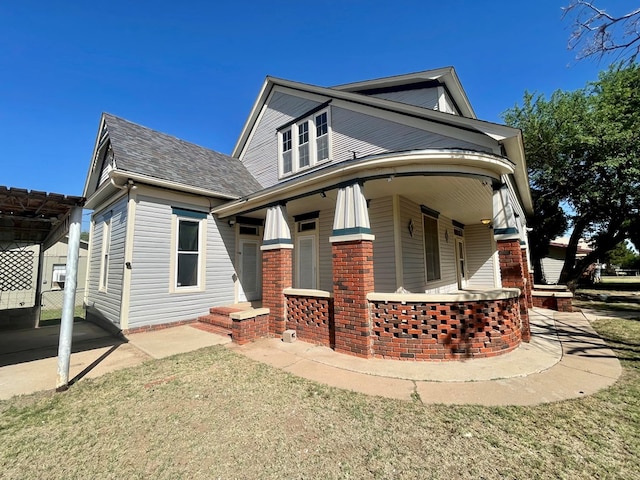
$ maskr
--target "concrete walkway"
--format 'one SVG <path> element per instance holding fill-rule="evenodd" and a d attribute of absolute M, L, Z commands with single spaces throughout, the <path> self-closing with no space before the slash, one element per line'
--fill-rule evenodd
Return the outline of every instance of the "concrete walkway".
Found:
<path fill-rule="evenodd" d="M 562 313 L 541 309 L 532 309 L 529 314 L 532 327 L 532 341 L 507 354 L 498 357 L 457 362 L 434 363 L 372 359 L 368 360 L 337 353 L 326 347 L 310 345 L 304 342 L 284 343 L 277 339 L 265 339 L 240 347 L 233 345 L 229 347 L 253 359 L 266 363 L 296 375 L 330 385 L 372 395 L 408 400 L 418 395 L 423 403 L 500 405 L 533 405 L 589 395 L 614 383 L 622 372 L 618 359 L 591 327 L 588 320 L 598 318 L 592 313 L 590 318 L 581 313 Z"/>
<path fill-rule="evenodd" d="M 82 321 L 74 323 L 69 379 L 72 384 L 84 378 L 95 378 L 115 370 L 138 365 L 145 361 L 187 352 L 214 345 L 230 343 L 230 338 L 200 330 L 197 324 L 183 326 L 143 333 L 132 334 L 127 337 L 127 341 L 114 337 L 104 330 L 89 322 Z M 11 398 L 12 396 L 54 389 L 56 379 L 59 326 L 49 326 L 36 329 L 0 332 L 0 400 Z"/>
<path fill-rule="evenodd" d="M 614 383 L 621 373 L 621 366 L 613 353 L 593 330 L 588 321 L 597 318 L 596 314 L 562 313 L 533 308 L 530 312 L 533 340 L 504 356 L 458 362 L 433 363 L 371 359 L 367 360 L 337 353 L 329 348 L 311 345 L 300 341 L 289 344 L 277 339 L 265 339 L 243 346 L 231 344 L 229 338 L 208 332 L 205 325 L 195 324 L 129 335 L 127 341 L 115 338 L 90 322 L 77 322 L 74 326 L 73 351 L 71 358 L 70 377 L 74 383 L 84 378 L 93 378 L 117 369 L 138 365 L 144 361 L 222 344 L 248 357 L 302 377 L 330 385 L 372 395 L 409 400 L 417 395 L 425 403 L 504 405 L 532 405 L 588 395 Z M 54 388 L 56 379 L 58 326 L 0 333 L 0 399 Z"/>

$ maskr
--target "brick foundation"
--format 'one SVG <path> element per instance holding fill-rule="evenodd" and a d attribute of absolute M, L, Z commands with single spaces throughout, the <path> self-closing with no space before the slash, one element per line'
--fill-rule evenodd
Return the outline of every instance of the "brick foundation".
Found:
<path fill-rule="evenodd" d="M 130 334 L 161 330 L 178 326 L 192 324 L 197 322 L 197 319 L 188 319 L 190 320 L 185 320 L 153 325 L 148 325 L 126 329 L 122 330 L 122 334 L 126 335 Z"/>
<path fill-rule="evenodd" d="M 367 358 L 371 357 L 371 328 L 368 302 L 366 298 L 367 293 L 374 291 L 373 259 L 373 242 L 369 240 L 352 241 L 332 243 L 333 269 L 333 286 L 335 333 L 335 351 Z"/>
<path fill-rule="evenodd" d="M 497 240 L 497 247 L 503 288 L 516 288 L 520 289 L 521 293 L 519 300 L 522 340 L 528 342 L 531 335 L 527 307 L 526 289 L 525 274 L 523 266 L 522 250 L 521 249 L 519 239 L 510 239 L 506 240 Z"/>
<path fill-rule="evenodd" d="M 567 296 L 557 296 L 552 292 L 544 292 L 544 295 L 539 292 L 535 292 L 533 299 L 533 303 L 534 307 L 549 309 L 561 312 L 572 312 L 572 298 Z"/>
<path fill-rule="evenodd" d="M 283 291 L 286 288 L 290 288 L 292 284 L 292 249 L 286 248 L 279 249 L 265 250 L 262 253 L 262 283 L 263 287 L 262 298 L 262 306 L 270 309 L 269 322 L 269 329 L 268 334 L 276 336 L 280 335 L 285 331 L 286 317 L 286 301 Z"/>
<path fill-rule="evenodd" d="M 296 295 L 290 295 L 286 294 L 287 316 L 286 328 L 295 330 L 298 339 L 309 343 L 331 347 L 335 347 L 335 338 L 334 307 L 332 298 L 321 298 L 312 296 Z"/>
<path fill-rule="evenodd" d="M 519 314 L 519 299 L 511 299 L 457 303 L 372 302 L 371 311 L 373 326 L 373 356 L 392 359 L 439 361 L 489 357 L 506 353 L 517 347 L 521 341 L 521 334 Z"/>

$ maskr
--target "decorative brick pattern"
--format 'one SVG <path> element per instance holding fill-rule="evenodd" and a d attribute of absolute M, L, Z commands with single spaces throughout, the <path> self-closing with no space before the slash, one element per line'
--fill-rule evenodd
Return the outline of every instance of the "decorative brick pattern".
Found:
<path fill-rule="evenodd" d="M 270 321 L 270 316 L 266 314 L 264 314 L 242 319 L 232 318 L 232 338 L 233 342 L 242 345 L 253 341 L 259 338 L 266 337 L 269 335 Z"/>
<path fill-rule="evenodd" d="M 295 330 L 298 339 L 309 343 L 321 345 L 329 347 L 334 347 L 335 343 L 335 325 L 333 315 L 334 306 L 332 298 L 321 298 L 308 296 L 292 295 L 287 295 L 287 317 L 286 328 Z"/>
<path fill-rule="evenodd" d="M 368 358 L 372 355 L 371 346 L 371 326 L 369 316 L 369 307 L 366 294 L 374 291 L 373 258 L 373 242 L 368 240 L 337 242 L 332 243 L 333 265 L 333 286 L 335 333 L 335 351 Z"/>
<path fill-rule="evenodd" d="M 372 302 L 371 311 L 373 326 L 373 356 L 392 359 L 439 361 L 489 357 L 506 353 L 517 347 L 521 341 L 521 334 L 518 298 L 501 300 L 457 303 L 426 303 Z"/>
<path fill-rule="evenodd" d="M 497 247 L 503 288 L 516 288 L 520 289 L 521 293 L 519 300 L 522 340 L 528 342 L 531 336 L 527 308 L 526 289 L 525 274 L 523 266 L 522 252 L 520 246 L 519 239 L 514 239 L 510 240 L 497 240 Z"/>
<path fill-rule="evenodd" d="M 284 331 L 286 322 L 285 297 L 282 290 L 292 287 L 292 249 L 285 248 L 281 249 L 265 250 L 262 253 L 262 262 L 263 260 L 262 277 L 263 292 L 262 303 L 263 307 L 270 309 L 269 324 L 269 334 L 275 336 L 281 335 Z"/>

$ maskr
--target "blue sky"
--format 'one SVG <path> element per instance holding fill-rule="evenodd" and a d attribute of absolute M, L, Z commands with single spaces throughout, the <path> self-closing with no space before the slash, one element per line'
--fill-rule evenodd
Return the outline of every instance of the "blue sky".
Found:
<path fill-rule="evenodd" d="M 500 113 L 521 100 L 525 90 L 548 94 L 557 89 L 574 90 L 595 79 L 606 64 L 589 61 L 575 62 L 575 53 L 566 49 L 572 25 L 562 18 L 561 8 L 570 0 L 492 1 L 358 1 L 354 0 L 302 2 L 284 1 L 138 1 L 78 2 L 21 0 L 0 2 L 0 185 L 81 196 L 101 113 L 106 111 L 146 126 L 224 153 L 230 153 L 266 75 L 327 86 L 454 65 L 479 119 L 500 121 Z M 613 12 L 626 2 L 609 0 Z"/>

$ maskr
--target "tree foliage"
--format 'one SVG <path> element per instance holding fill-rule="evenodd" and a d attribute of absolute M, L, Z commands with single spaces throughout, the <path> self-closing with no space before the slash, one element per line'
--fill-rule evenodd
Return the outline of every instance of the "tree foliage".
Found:
<path fill-rule="evenodd" d="M 626 242 L 621 242 L 608 252 L 605 258 L 607 264 L 616 266 L 625 269 L 636 269 L 640 267 L 640 256 L 629 247 Z"/>
<path fill-rule="evenodd" d="M 567 256 L 560 281 L 565 282 L 577 277 L 585 266 L 599 258 L 627 237 L 639 246 L 640 167 L 640 68 L 633 64 L 625 68 L 614 66 L 600 74 L 599 80 L 573 92 L 555 91 L 547 101 L 543 96 L 525 92 L 522 106 L 517 105 L 503 114 L 506 123 L 523 130 L 531 187 L 534 195 L 536 217 L 530 222 L 538 228 L 531 236 L 533 262 L 543 254 L 533 248 L 536 244 L 542 245 L 562 232 L 565 226 L 556 216 L 563 218 L 573 227 L 567 251 Z M 593 240 L 596 249 L 581 264 L 574 268 L 578 242 L 581 237 Z"/>
<path fill-rule="evenodd" d="M 611 14 L 606 10 L 596 6 L 594 2 L 583 0 L 573 0 L 568 6 L 563 8 L 564 12 L 563 17 L 569 17 L 573 19 L 573 31 L 570 37 L 568 45 L 569 49 L 576 50 L 578 60 L 591 57 L 602 58 L 606 55 L 612 54 L 617 56 L 616 61 L 624 60 L 630 64 L 634 63 L 640 51 L 640 7 L 622 14 Z"/>

